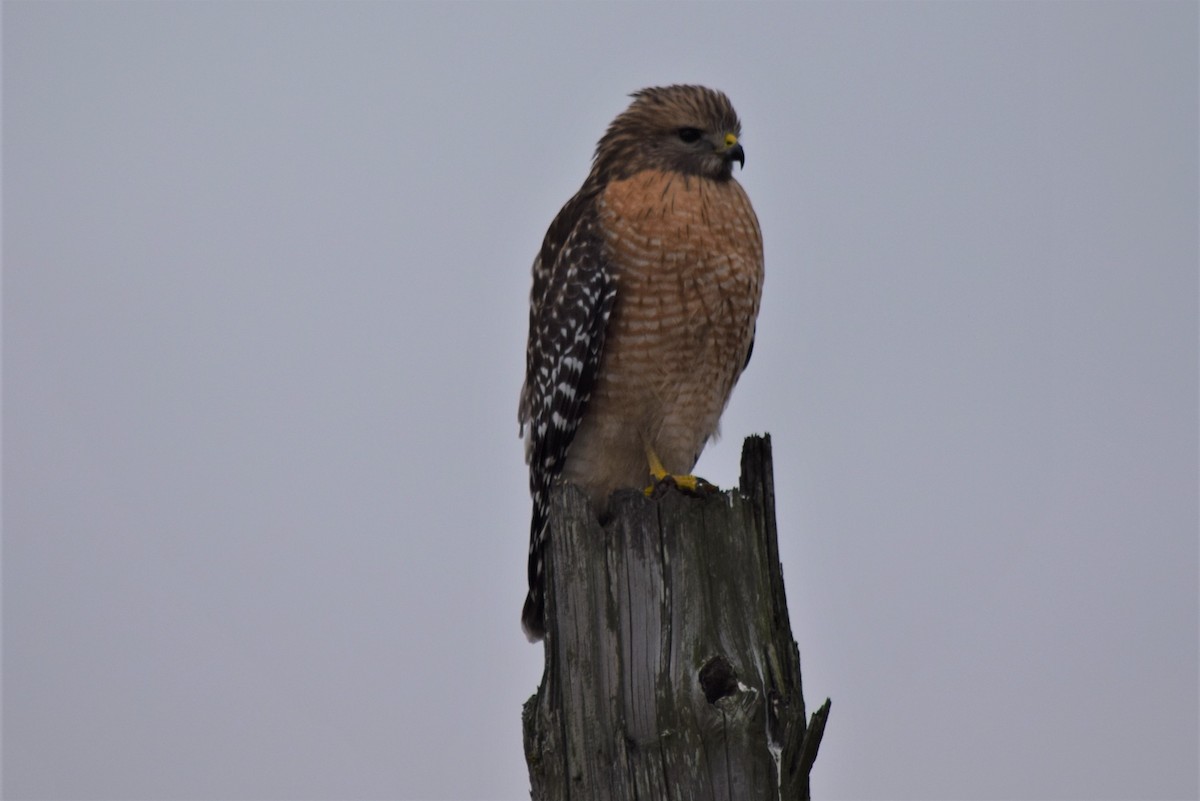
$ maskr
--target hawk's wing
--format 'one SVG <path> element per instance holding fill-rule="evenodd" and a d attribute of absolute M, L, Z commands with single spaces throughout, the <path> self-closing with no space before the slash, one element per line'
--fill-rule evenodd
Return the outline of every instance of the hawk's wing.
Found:
<path fill-rule="evenodd" d="M 604 244 L 596 212 L 595 194 L 581 192 L 562 209 L 550 227 L 534 265 L 526 375 L 519 410 L 519 422 L 526 439 L 526 460 L 529 465 L 533 509 L 528 571 L 530 588 L 521 620 L 531 641 L 544 635 L 544 548 L 547 535 L 550 490 L 561 469 L 573 438 L 582 420 L 597 375 L 609 319 L 616 297 L 616 282 L 604 255 Z"/>

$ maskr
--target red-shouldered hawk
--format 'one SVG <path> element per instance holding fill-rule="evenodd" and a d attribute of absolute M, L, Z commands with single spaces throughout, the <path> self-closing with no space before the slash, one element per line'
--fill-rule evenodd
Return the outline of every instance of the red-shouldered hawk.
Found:
<path fill-rule="evenodd" d="M 630 106 L 613 121 L 597 145 L 592 168 L 580 191 L 555 216 L 534 262 L 526 372 L 519 410 L 533 503 L 528 573 L 529 589 L 521 624 L 532 642 L 544 637 L 544 553 L 548 532 L 549 492 L 556 480 L 570 481 L 585 490 L 601 515 L 612 491 L 671 476 L 680 487 L 695 489 L 697 480 L 689 475 L 707 441 L 716 433 L 720 416 L 751 353 L 763 279 L 762 235 L 748 197 L 732 175 L 733 162 L 744 163 L 740 123 L 726 94 L 700 86 L 676 85 L 637 91 Z"/>

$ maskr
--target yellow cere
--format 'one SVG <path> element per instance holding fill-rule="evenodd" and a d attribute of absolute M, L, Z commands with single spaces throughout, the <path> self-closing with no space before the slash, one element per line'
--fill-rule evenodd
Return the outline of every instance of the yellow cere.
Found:
<path fill-rule="evenodd" d="M 738 144 L 738 140 L 736 136 L 730 132 L 725 135 L 724 141 L 726 148 L 730 148 Z"/>

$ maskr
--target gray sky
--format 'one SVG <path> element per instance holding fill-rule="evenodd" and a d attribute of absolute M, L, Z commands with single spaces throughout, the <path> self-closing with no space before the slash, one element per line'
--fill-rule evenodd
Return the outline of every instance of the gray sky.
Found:
<path fill-rule="evenodd" d="M 3 7 L 3 786 L 6 797 L 48 799 L 527 798 L 520 738 L 520 706 L 539 682 L 542 656 L 519 632 L 530 504 L 516 423 L 531 260 L 549 221 L 583 179 L 595 141 L 635 88 L 693 81 L 727 90 L 744 121 L 745 184 L 764 228 L 767 278 L 754 358 L 697 473 L 731 485 L 743 436 L 767 430 L 774 436 L 781 550 L 809 704 L 835 700 L 812 785 L 819 798 L 1195 798 L 1198 792 L 1197 3 L 514 4 L 6 2 Z"/>

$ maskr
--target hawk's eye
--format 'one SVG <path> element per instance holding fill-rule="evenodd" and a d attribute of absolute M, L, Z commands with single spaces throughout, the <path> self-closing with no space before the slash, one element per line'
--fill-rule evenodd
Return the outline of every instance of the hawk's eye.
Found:
<path fill-rule="evenodd" d="M 701 130 L 693 127 L 685 127 L 679 129 L 677 133 L 680 139 L 686 143 L 693 143 L 699 141 L 702 135 Z"/>

